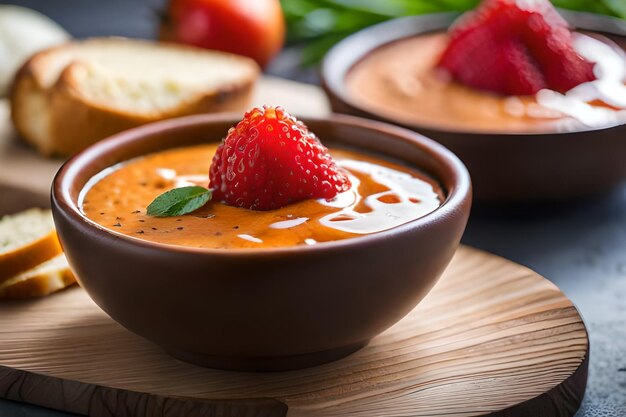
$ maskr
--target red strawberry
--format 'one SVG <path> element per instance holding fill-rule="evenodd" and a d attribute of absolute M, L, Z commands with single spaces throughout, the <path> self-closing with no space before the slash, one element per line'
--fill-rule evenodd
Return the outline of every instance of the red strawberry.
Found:
<path fill-rule="evenodd" d="M 250 110 L 236 126 L 230 129 L 226 137 L 217 150 L 210 168 L 210 186 L 213 190 L 213 197 L 230 205 L 257 210 L 271 210 L 302 200 L 314 198 L 332 199 L 340 192 L 347 191 L 351 185 L 345 173 L 333 161 L 327 150 L 307 127 L 280 107 L 271 107 L 265 106 Z"/>
<path fill-rule="evenodd" d="M 508 39 L 496 41 L 484 29 L 478 28 L 466 35 L 475 40 L 480 39 L 480 43 L 468 43 L 467 47 L 461 49 L 457 52 L 444 56 L 446 68 L 462 68 L 461 71 L 452 72 L 457 80 L 470 87 L 513 95 L 530 95 L 545 87 L 543 76 L 539 70 L 533 63 L 528 51 L 524 44 L 519 41 Z M 477 55 L 488 49 L 492 52 L 477 59 Z M 466 65 L 465 62 L 472 62 L 472 65 Z"/>
<path fill-rule="evenodd" d="M 548 0 L 486 0 L 474 11 L 463 15 L 450 31 L 450 43 L 440 59 L 439 66 L 450 72 L 453 77 L 462 83 L 471 87 L 512 95 L 532 95 L 544 87 L 564 92 L 580 84 L 594 79 L 593 64 L 585 60 L 573 49 L 571 31 Z"/>

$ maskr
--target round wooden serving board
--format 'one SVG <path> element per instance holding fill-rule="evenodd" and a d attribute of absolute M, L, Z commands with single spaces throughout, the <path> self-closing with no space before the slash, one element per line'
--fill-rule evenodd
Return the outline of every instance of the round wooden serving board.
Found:
<path fill-rule="evenodd" d="M 448 270 L 429 296 L 399 323 L 372 341 L 366 348 L 340 361 L 304 370 L 276 373 L 247 373 L 210 370 L 180 362 L 163 353 L 158 347 L 127 331 L 104 314 L 80 288 L 73 288 L 40 301 L 0 303 L 0 397 L 90 416 L 345 416 L 572 416 L 579 407 L 586 385 L 588 357 L 588 339 L 584 324 L 574 305 L 550 282 L 528 269 L 496 256 L 461 246 Z"/>

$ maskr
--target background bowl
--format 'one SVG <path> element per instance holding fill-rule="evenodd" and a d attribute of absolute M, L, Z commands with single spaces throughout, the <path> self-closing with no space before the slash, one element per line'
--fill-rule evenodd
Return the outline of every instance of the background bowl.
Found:
<path fill-rule="evenodd" d="M 495 203 L 566 200 L 601 193 L 623 182 L 626 178 L 626 165 L 623 160 L 626 153 L 626 120 L 620 124 L 603 128 L 560 133 L 491 133 L 447 130 L 418 123 L 413 124 L 387 118 L 368 108 L 349 94 L 344 81 L 350 69 L 372 51 L 388 43 L 412 36 L 446 29 L 458 15 L 453 13 L 443 13 L 396 19 L 368 28 L 348 37 L 339 43 L 327 54 L 322 65 L 322 80 L 333 110 L 340 113 L 346 113 L 403 125 L 436 140 L 455 152 L 466 165 L 472 177 L 475 200 L 479 202 Z M 620 43 L 622 47 L 626 47 L 626 22 L 616 19 L 582 13 L 560 11 L 573 26 L 581 29 L 599 31 Z"/>
<path fill-rule="evenodd" d="M 52 191 L 52 208 L 59 236 L 69 261 L 83 287 L 98 305 L 114 319 L 132 331 L 160 345 L 173 355 L 184 360 L 211 367 L 253 370 L 273 370 L 305 367 L 339 358 L 365 345 L 367 341 L 406 315 L 432 288 L 455 252 L 466 224 L 471 203 L 471 185 L 466 169 L 454 155 L 441 146 L 409 130 L 346 116 L 304 121 L 328 145 L 353 147 L 416 165 L 440 181 L 448 196 L 442 206 L 424 217 L 390 230 L 357 238 L 306 246 L 270 249 L 214 250 L 164 245 L 112 233 L 83 216 L 77 204 L 79 192 L 93 175 L 113 164 L 159 150 L 220 140 L 236 120 L 228 116 L 206 115 L 170 120 L 127 131 L 90 147 L 67 162 L 54 179 Z"/>

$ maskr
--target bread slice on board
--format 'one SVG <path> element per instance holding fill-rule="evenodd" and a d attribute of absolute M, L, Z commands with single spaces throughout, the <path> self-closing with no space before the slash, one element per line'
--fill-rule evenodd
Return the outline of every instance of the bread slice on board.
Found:
<path fill-rule="evenodd" d="M 16 75 L 11 94 L 12 119 L 19 135 L 45 155 L 70 155 L 103 138 L 126 129 L 157 120 L 198 113 L 245 110 L 250 100 L 254 84 L 259 75 L 259 67 L 251 59 L 226 53 L 173 44 L 118 38 L 95 38 L 71 42 L 37 53 L 28 60 Z"/>
<path fill-rule="evenodd" d="M 49 260 L 0 284 L 0 298 L 9 299 L 20 299 L 40 297 L 45 296 L 58 291 L 76 283 L 75 277 L 70 268 L 64 255 L 61 254 Z"/>
<path fill-rule="evenodd" d="M 0 284 L 12 277 L 30 269 L 62 253 L 61 247 L 58 240 L 50 210 L 33 208 L 16 214 L 3 216 L 0 220 Z"/>

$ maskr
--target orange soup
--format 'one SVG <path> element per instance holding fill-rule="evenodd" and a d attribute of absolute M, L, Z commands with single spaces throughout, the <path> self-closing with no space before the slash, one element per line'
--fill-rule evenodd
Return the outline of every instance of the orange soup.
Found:
<path fill-rule="evenodd" d="M 352 185 L 351 189 L 330 200 L 305 200 L 272 211 L 256 211 L 229 206 L 219 201 L 211 201 L 198 210 L 187 215 L 174 217 L 154 217 L 146 214 L 146 207 L 159 195 L 174 188 L 191 185 L 209 186 L 208 172 L 217 144 L 212 144 L 166 150 L 128 161 L 109 168 L 92 178 L 82 192 L 80 202 L 83 212 L 89 219 L 114 232 L 154 242 L 192 247 L 218 249 L 280 247 L 306 245 L 355 237 L 389 229 L 423 216 L 439 207 L 443 198 L 442 190 L 437 183 L 419 171 L 368 155 L 345 150 L 330 150 L 337 164 L 348 172 Z"/>

